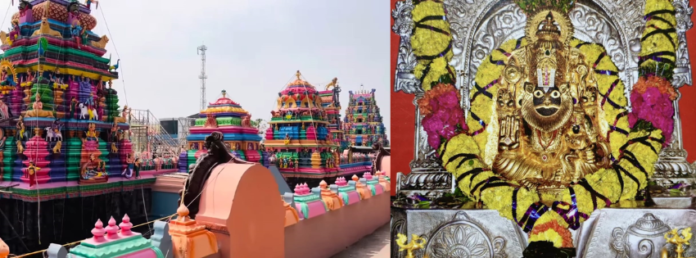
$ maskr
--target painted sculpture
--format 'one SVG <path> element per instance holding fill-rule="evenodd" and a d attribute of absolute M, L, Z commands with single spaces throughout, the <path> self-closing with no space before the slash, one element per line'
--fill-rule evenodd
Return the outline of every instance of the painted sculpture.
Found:
<path fill-rule="evenodd" d="M 323 107 L 326 113 L 329 124 L 329 133 L 327 136 L 336 144 L 340 146 L 340 150 L 341 152 L 349 146 L 345 140 L 343 123 L 340 112 L 341 111 L 340 96 L 341 89 L 338 83 L 338 79 L 334 78 L 325 88 L 325 90 L 319 92 Z"/>

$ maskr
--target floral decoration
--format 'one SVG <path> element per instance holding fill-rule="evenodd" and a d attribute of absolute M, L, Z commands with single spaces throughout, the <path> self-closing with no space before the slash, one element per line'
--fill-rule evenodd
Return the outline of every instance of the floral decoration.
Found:
<path fill-rule="evenodd" d="M 634 129 L 642 129 L 646 127 L 651 127 L 662 130 L 665 136 L 665 141 L 663 145 L 667 145 L 670 141 L 673 133 L 674 121 L 673 117 L 675 112 L 673 102 L 678 97 L 670 82 L 663 78 L 655 76 L 651 76 L 647 78 L 641 77 L 635 85 L 631 95 L 632 111 L 628 116 L 630 127 Z M 647 122 L 640 126 L 639 121 Z"/>
<path fill-rule="evenodd" d="M 587 60 L 593 60 L 599 94 L 604 98 L 601 106 L 604 116 L 601 122 L 610 128 L 606 136 L 610 143 L 612 167 L 598 170 L 565 189 L 561 198 L 549 206 L 542 204 L 536 190 L 520 186 L 517 182 L 505 180 L 490 169 L 490 161 L 496 153 L 487 151 L 487 146 L 498 139 L 486 128 L 497 119 L 494 102 L 497 97 L 498 84 L 507 58 L 505 54 L 527 45 L 525 38 L 505 42 L 481 62 L 475 78 L 476 88 L 485 89 L 492 97 L 482 97 L 479 91 L 472 90 L 470 97 L 471 108 L 465 123 L 460 122 L 461 114 L 441 114 L 440 111 L 452 112 L 458 109 L 459 97 L 453 85 L 439 84 L 443 77 L 454 78 L 453 70 L 448 64 L 452 56 L 450 31 L 442 1 L 418 1 L 412 12 L 416 27 L 411 40 L 412 47 L 419 60 L 415 72 L 427 94 L 419 103 L 430 146 L 436 146 L 444 168 L 453 174 L 461 191 L 471 199 L 483 202 L 487 208 L 497 210 L 502 216 L 512 220 L 530 234 L 530 246 L 544 246 L 548 243 L 557 248 L 573 247 L 568 228 L 576 229 L 594 211 L 620 201 L 633 199 L 638 191 L 647 186 L 647 180 L 653 173 L 658 154 L 673 130 L 673 108 L 670 103 L 677 97 L 669 81 L 674 66 L 677 35 L 674 29 L 676 23 L 674 8 L 669 0 L 647 0 L 645 7 L 646 26 L 643 32 L 639 62 L 640 79 L 631 93 L 632 113 L 628 109 L 628 100 L 624 94 L 624 86 L 618 75 L 618 70 L 602 46 L 573 39 L 569 45 L 580 50 Z M 535 9 L 539 5 L 552 3 L 555 9 L 570 10 L 573 1 L 544 1 L 520 0 L 521 7 Z M 651 115 L 660 112 L 659 116 Z"/>
<path fill-rule="evenodd" d="M 446 20 L 445 12 L 443 4 L 438 1 L 419 1 L 412 11 L 412 15 L 415 25 L 415 30 L 411 37 L 411 45 L 417 60 L 417 64 L 414 71 L 415 76 L 420 79 L 423 90 L 427 91 L 440 80 L 442 76 L 447 75 L 451 78 L 455 77 L 453 72 L 454 70 L 447 62 L 453 57 L 452 46 L 452 36 L 450 30 L 449 24 Z"/>
<path fill-rule="evenodd" d="M 468 129 L 464 120 L 464 113 L 459 104 L 461 98 L 458 90 L 451 84 L 438 84 L 429 91 L 426 92 L 424 97 L 418 100 L 421 115 L 423 115 L 422 124 L 428 136 L 428 143 L 434 150 L 438 147 L 442 139 L 447 140 L 460 133 Z"/>

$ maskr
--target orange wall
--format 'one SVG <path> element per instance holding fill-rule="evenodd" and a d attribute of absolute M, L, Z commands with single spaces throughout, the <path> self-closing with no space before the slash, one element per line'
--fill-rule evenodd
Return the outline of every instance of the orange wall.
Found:
<path fill-rule="evenodd" d="M 391 91 L 391 110 L 392 114 L 391 119 L 392 130 L 391 143 L 391 152 L 392 162 L 391 169 L 392 189 L 395 189 L 396 173 L 401 172 L 406 174 L 410 172 L 409 163 L 413 159 L 414 139 L 415 108 L 412 103 L 414 96 L 401 92 L 397 93 L 393 92 L 393 87 L 394 83 L 393 72 L 396 68 L 399 43 L 400 37 L 393 33 L 390 26 L 391 42 L 391 83 L 390 87 Z M 680 106 L 684 135 L 683 141 L 686 150 L 692 152 L 688 157 L 689 162 L 696 160 L 696 126 L 696 104 L 688 104 L 696 101 L 696 87 L 686 86 L 681 88 L 682 97 L 680 101 Z M 692 61 L 692 73 L 696 73 L 696 53 L 696 27 L 691 29 L 687 33 L 687 41 L 690 52 L 689 54 Z M 397 0 L 391 0 L 391 9 L 393 9 Z M 689 0 L 692 6 L 696 5 L 696 0 Z M 695 21 L 696 15 L 692 15 L 692 21 Z M 391 18 L 391 26 L 395 21 Z M 392 190 L 392 195 L 396 192 Z"/>

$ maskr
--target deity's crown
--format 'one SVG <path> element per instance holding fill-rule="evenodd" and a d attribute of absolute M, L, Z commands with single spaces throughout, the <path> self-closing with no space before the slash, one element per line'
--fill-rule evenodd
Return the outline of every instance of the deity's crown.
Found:
<path fill-rule="evenodd" d="M 544 20 L 539 24 L 541 28 L 536 33 L 539 38 L 547 41 L 556 40 L 560 37 L 560 32 L 559 28 L 555 25 L 555 20 L 552 13 L 550 11 L 546 16 Z"/>

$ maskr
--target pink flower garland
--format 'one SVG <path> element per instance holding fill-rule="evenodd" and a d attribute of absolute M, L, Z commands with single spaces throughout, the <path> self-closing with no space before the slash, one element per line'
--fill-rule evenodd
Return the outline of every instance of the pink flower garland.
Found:
<path fill-rule="evenodd" d="M 448 140 L 453 137 L 462 132 L 468 130 L 465 120 L 464 113 L 459 104 L 460 96 L 458 91 L 452 84 L 437 84 L 432 90 L 428 91 L 424 97 L 418 101 L 421 112 L 424 117 L 422 120 L 422 125 L 428 136 L 428 143 L 433 149 L 437 149 L 443 139 Z"/>
<path fill-rule="evenodd" d="M 632 105 L 632 111 L 628 116 L 630 128 L 632 128 L 641 120 L 651 123 L 654 128 L 660 129 L 665 137 L 665 146 L 670 143 L 674 127 L 674 121 L 673 117 L 675 112 L 672 102 L 677 96 L 668 80 L 655 76 L 651 76 L 646 79 L 643 77 L 636 83 L 630 97 Z"/>

